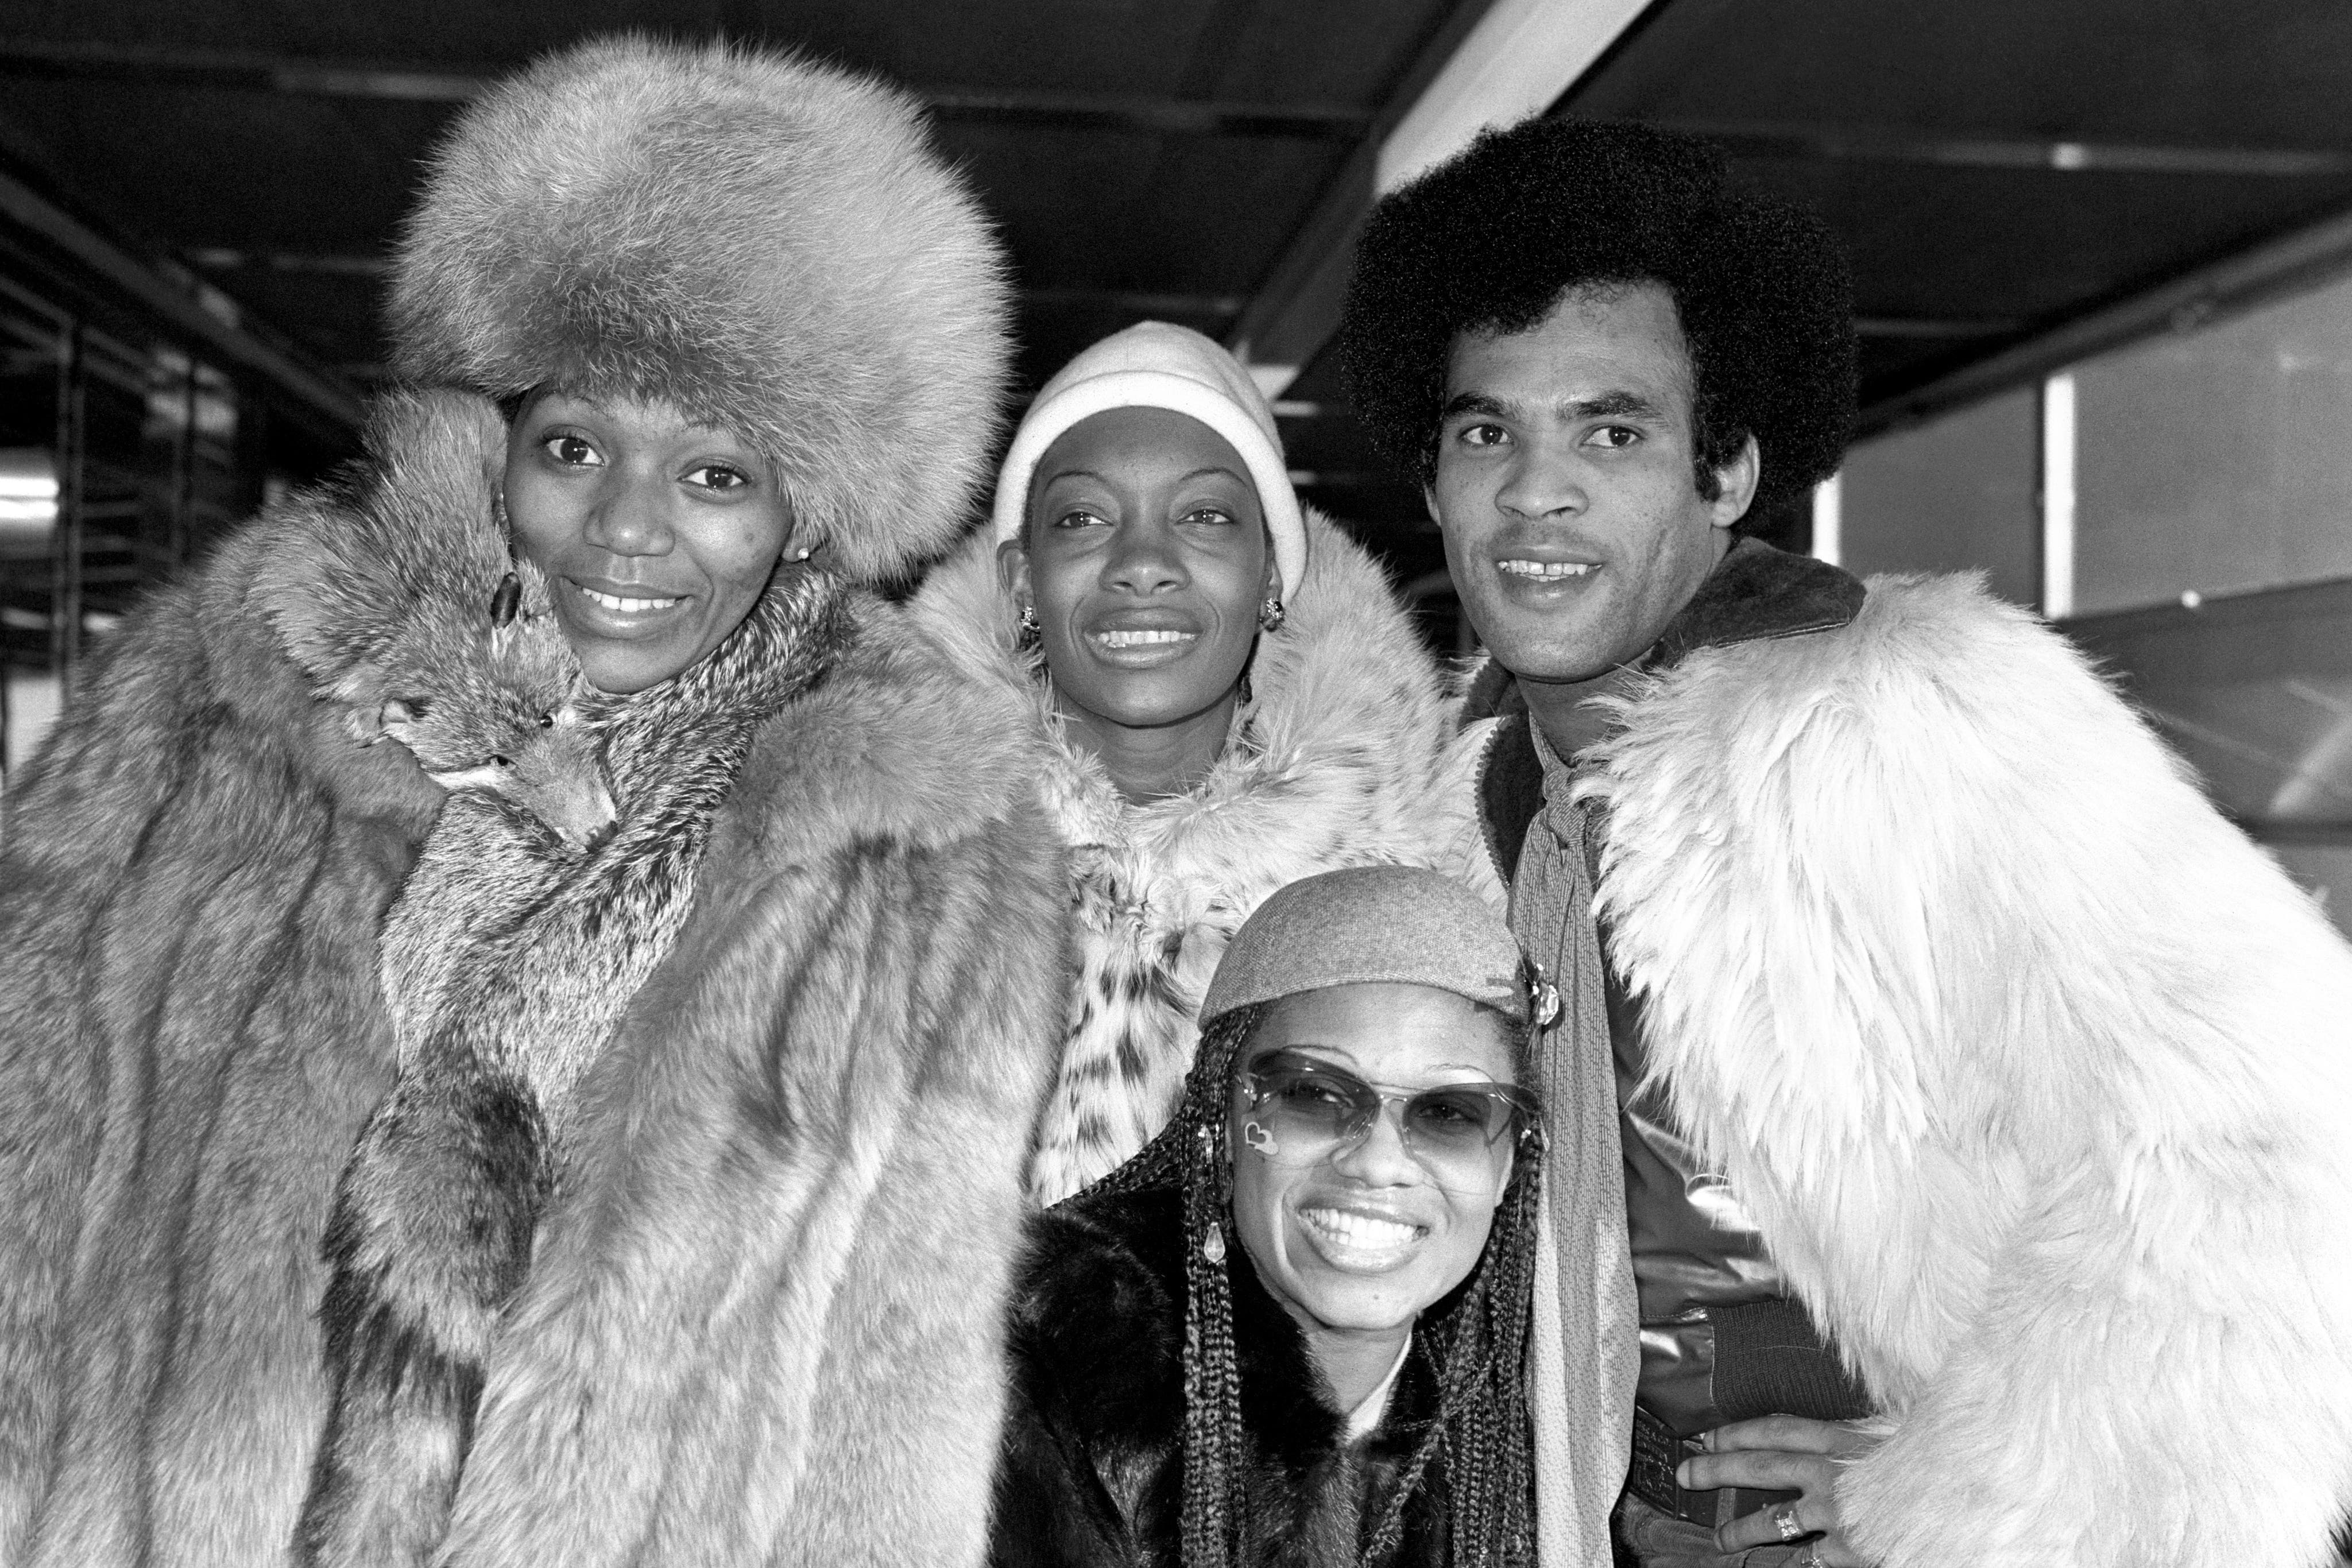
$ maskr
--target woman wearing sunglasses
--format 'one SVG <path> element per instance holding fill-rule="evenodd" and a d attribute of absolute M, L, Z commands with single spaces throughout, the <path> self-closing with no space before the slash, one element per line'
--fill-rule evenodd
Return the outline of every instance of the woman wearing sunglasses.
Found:
<path fill-rule="evenodd" d="M 1431 871 L 1378 866 L 1334 872 L 1290 884 L 1265 902 L 1231 942 L 1203 1002 L 1202 1040 L 1175 1119 L 1139 1155 L 1092 1188 L 1034 1218 L 1014 1301 L 1013 1392 L 998 1481 L 993 1561 L 999 1565 L 1511 1563 L 1531 1557 L 1531 1480 L 1522 1378 L 1542 1148 L 1538 1106 L 1522 1084 L 1532 1003 L 1518 947 L 1500 920 L 1471 891 Z"/>

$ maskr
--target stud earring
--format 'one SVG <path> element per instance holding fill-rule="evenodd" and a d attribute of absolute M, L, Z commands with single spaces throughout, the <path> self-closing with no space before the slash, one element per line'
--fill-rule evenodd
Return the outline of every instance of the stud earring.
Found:
<path fill-rule="evenodd" d="M 1286 610 L 1281 598 L 1277 595 L 1269 595 L 1261 605 L 1259 621 L 1262 631 L 1269 634 L 1278 632 L 1286 621 Z"/>
<path fill-rule="evenodd" d="M 1017 645 L 1024 650 L 1034 649 L 1042 641 L 1042 624 L 1036 613 L 1034 604 L 1023 604 L 1017 622 Z"/>

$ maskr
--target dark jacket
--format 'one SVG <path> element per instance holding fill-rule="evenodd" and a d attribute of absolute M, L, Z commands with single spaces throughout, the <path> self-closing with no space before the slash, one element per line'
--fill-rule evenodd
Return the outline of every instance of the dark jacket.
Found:
<path fill-rule="evenodd" d="M 1641 1402 L 1685 1436 L 1733 1420 L 1778 1412 L 1830 1419 L 1866 1415 L 1870 1406 L 1797 1302 L 1786 1295 L 1779 1270 L 1729 1188 L 1708 1174 L 1667 1113 L 1656 1088 L 1642 1089 L 1648 1070 L 1635 1003 L 1625 995 L 1613 963 L 1609 966 L 1609 1016 L 1621 1115 L 1628 1218 L 1642 1319 Z M 1846 625 L 1864 601 L 1863 584 L 1836 567 L 1748 540 L 1731 550 L 1654 649 L 1647 667 L 1664 671 L 1697 648 L 1803 635 Z M 1472 689 L 1466 719 L 1505 716 L 1480 777 L 1480 815 L 1488 848 L 1507 885 L 1512 879 L 1528 827 L 1544 805 L 1544 779 L 1526 707 L 1507 671 L 1489 663 Z"/>
<path fill-rule="evenodd" d="M 1183 1481 L 1184 1248 L 1180 1195 L 1156 1191 L 1077 1200 L 1034 1217 L 1015 1287 L 1011 1337 L 1013 1380 L 996 1489 L 992 1561 L 1002 1568 L 1179 1564 Z M 1417 1345 L 1399 1375 L 1380 1427 L 1351 1446 L 1297 1326 L 1260 1285 L 1246 1255 L 1236 1249 L 1229 1262 L 1245 1447 L 1248 1508 L 1243 1562 L 1262 1566 L 1355 1564 L 1360 1533 L 1378 1517 L 1436 1403 L 1429 1368 Z M 1443 1460 L 1433 1460 L 1406 1510 L 1404 1536 L 1381 1563 L 1397 1568 L 1444 1562 L 1446 1543 Z"/>

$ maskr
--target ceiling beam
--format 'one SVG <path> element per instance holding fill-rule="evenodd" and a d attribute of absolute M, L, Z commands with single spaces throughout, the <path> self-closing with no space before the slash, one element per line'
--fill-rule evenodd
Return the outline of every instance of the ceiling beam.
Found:
<path fill-rule="evenodd" d="M 0 76 L 428 103 L 463 103 L 498 79 L 498 73 L 454 71 L 402 64 L 320 61 L 252 53 L 137 47 L 121 45 L 0 38 Z M 913 88 L 940 120 L 1160 135 L 1332 141 L 1358 141 L 1370 131 L 1373 115 L 1348 105 L 1277 103 L 1108 94 L 1048 93 Z"/>
<path fill-rule="evenodd" d="M 1902 128 L 1669 119 L 1654 121 L 1662 127 L 1712 140 L 1737 156 L 1884 162 L 1960 168 L 2043 171 L 2064 173 L 2194 175 L 2236 178 L 2306 178 L 2339 175 L 2352 170 L 2352 149 L 2147 144 L 1940 133 Z"/>
<path fill-rule="evenodd" d="M 0 217 L 41 240 L 160 320 L 167 330 L 227 369 L 238 370 L 270 383 L 297 409 L 324 422 L 328 431 L 341 434 L 359 428 L 363 414 L 359 396 L 295 355 L 245 327 L 235 304 L 206 287 L 184 285 L 115 243 L 5 170 L 0 170 Z"/>
<path fill-rule="evenodd" d="M 1862 338 L 1921 340 L 1968 340 L 2011 336 L 2025 329 L 2028 323 L 2021 319 L 1999 318 L 1959 319 L 1873 316 L 1856 316 L 1853 328 Z"/>
<path fill-rule="evenodd" d="M 1272 267 L 1226 340 L 1271 396 L 1281 392 L 1336 331 L 1357 239 L 1376 199 L 1465 147 L 1481 129 L 1543 111 L 1557 102 L 1649 5 L 1669 3 L 1661 0 L 1480 0 L 1458 7 L 1364 142 L 1336 176 Z"/>

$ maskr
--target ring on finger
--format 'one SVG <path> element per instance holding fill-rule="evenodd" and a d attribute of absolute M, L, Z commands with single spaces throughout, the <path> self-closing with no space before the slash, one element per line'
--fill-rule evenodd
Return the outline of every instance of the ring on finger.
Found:
<path fill-rule="evenodd" d="M 1828 1568 L 1822 1553 L 1822 1542 L 1817 1540 L 1808 1548 L 1804 1556 L 1794 1564 L 1792 1568 Z"/>
<path fill-rule="evenodd" d="M 1775 1505 L 1769 1518 L 1783 1542 L 1793 1542 L 1808 1532 L 1798 1517 L 1798 1503 L 1792 1500 Z"/>

